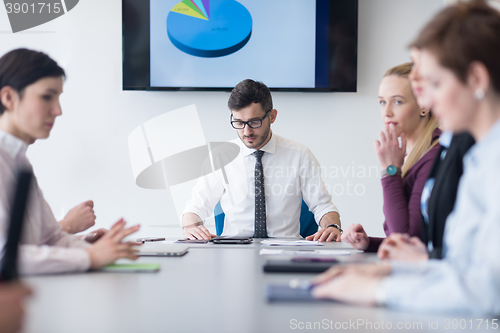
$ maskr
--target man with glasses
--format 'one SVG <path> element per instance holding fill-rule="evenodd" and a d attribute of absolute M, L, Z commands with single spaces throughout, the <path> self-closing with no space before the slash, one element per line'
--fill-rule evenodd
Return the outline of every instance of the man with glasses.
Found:
<path fill-rule="evenodd" d="M 338 211 L 325 187 L 320 174 L 320 165 L 308 148 L 293 141 L 274 134 L 270 125 L 276 121 L 277 111 L 273 106 L 270 90 L 262 83 L 248 79 L 241 82 L 233 89 L 227 105 L 231 111 L 230 122 L 233 128 L 238 132 L 239 139 L 231 141 L 241 147 L 237 158 L 220 170 L 201 178 L 192 191 L 192 196 L 183 213 L 183 233 L 185 238 L 194 239 L 210 239 L 214 237 L 203 224 L 204 220 L 213 214 L 215 206 L 219 201 L 225 214 L 223 236 L 252 236 L 256 238 L 277 237 L 300 237 L 299 218 L 303 199 L 314 216 L 321 229 L 307 240 L 332 241 L 340 241 L 342 231 Z"/>

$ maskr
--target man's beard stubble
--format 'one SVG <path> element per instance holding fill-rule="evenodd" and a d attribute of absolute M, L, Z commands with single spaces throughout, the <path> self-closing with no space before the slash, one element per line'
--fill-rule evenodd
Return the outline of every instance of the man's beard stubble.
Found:
<path fill-rule="evenodd" d="M 249 148 L 255 149 L 259 147 L 265 142 L 269 135 L 270 131 L 270 126 L 269 126 L 263 135 L 256 136 L 254 135 L 247 136 L 243 135 L 240 135 L 240 140 Z M 250 145 L 249 145 L 243 140 L 246 138 L 255 138 L 254 142 Z"/>

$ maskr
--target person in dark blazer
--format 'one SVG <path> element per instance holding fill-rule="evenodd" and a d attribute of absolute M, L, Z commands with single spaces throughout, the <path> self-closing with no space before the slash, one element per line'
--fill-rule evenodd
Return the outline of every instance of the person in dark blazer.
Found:
<path fill-rule="evenodd" d="M 454 135 L 448 148 L 441 146 L 429 176 L 430 183 L 434 178 L 434 184 L 428 200 L 427 208 L 427 212 L 423 212 L 423 242 L 428 245 L 429 253 L 429 258 L 442 259 L 442 251 L 444 230 L 447 217 L 453 210 L 457 194 L 459 182 L 463 172 L 463 157 L 475 141 L 469 133 L 461 133 L 463 134 Z M 424 196 L 422 202 L 425 208 Z"/>

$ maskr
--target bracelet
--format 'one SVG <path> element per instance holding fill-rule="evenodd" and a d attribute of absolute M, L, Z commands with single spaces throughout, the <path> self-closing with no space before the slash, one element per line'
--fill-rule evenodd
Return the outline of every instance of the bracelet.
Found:
<path fill-rule="evenodd" d="M 339 230 L 342 235 L 343 231 L 339 225 L 337 224 L 331 224 L 329 225 L 325 228 L 333 227 Z"/>
<path fill-rule="evenodd" d="M 382 170 L 381 173 L 381 178 L 384 178 L 389 176 L 400 175 L 402 174 L 402 172 L 401 168 L 393 167 L 395 166 L 391 165 L 387 168 Z"/>

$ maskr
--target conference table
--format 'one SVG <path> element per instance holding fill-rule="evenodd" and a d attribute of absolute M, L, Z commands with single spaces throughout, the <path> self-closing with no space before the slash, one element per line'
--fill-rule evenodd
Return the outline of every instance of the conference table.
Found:
<path fill-rule="evenodd" d="M 262 267 L 264 260 L 273 257 L 258 254 L 261 249 L 270 247 L 261 244 L 257 238 L 252 244 L 233 245 L 191 244 L 188 253 L 181 257 L 140 257 L 137 263 L 158 263 L 162 265 L 159 272 L 149 273 L 120 273 L 94 272 L 27 277 L 23 280 L 34 289 L 35 294 L 28 304 L 24 332 L 70 333 L 87 332 L 282 332 L 309 331 L 403 332 L 494 332 L 492 318 L 461 315 L 398 312 L 384 308 L 359 307 L 332 302 L 310 303 L 268 303 L 266 296 L 266 286 L 270 284 L 287 284 L 293 278 L 308 279 L 316 274 L 276 273 L 264 273 Z M 377 261 L 376 256 L 360 253 L 347 244 L 341 243 L 326 243 L 320 247 L 300 247 L 300 249 L 318 249 L 345 252 L 338 258 L 345 261 L 363 258 L 369 261 Z M 298 246 L 282 248 L 297 250 Z M 167 239 L 166 244 L 175 241 Z"/>

